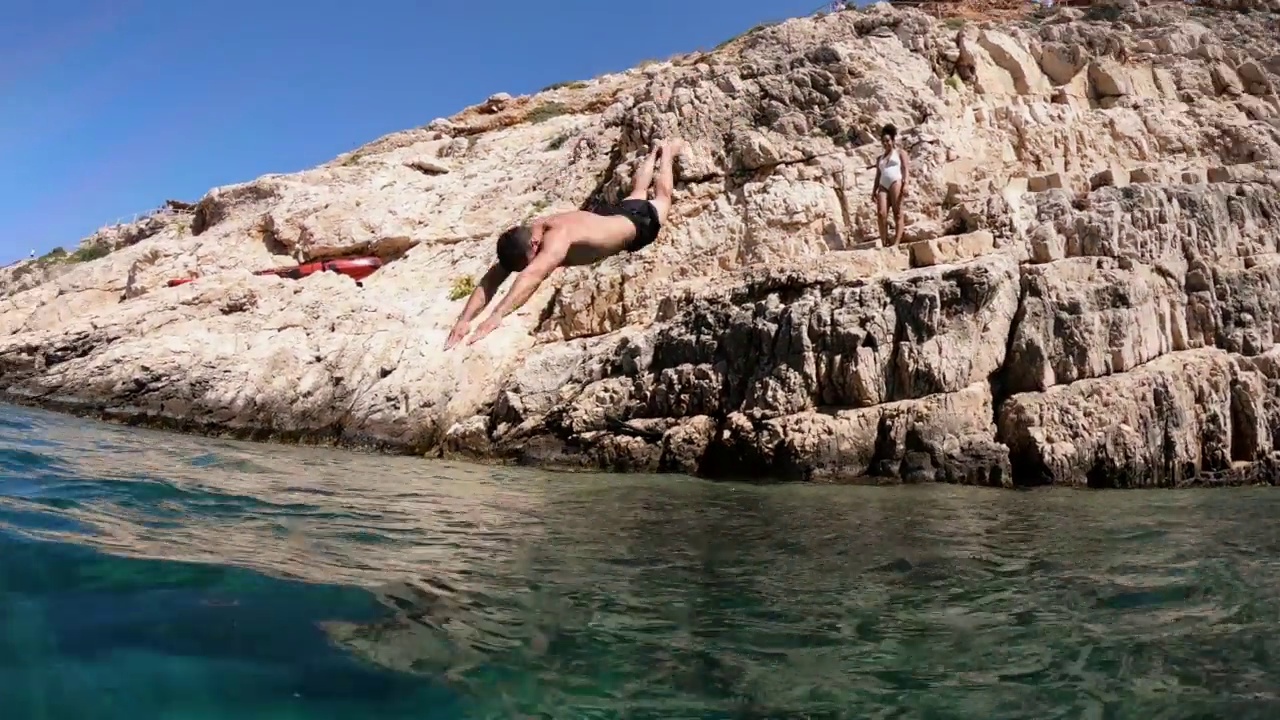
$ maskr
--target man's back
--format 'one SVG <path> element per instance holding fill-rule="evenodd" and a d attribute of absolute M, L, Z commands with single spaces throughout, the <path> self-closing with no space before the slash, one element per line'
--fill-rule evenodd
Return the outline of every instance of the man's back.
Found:
<path fill-rule="evenodd" d="M 534 222 L 544 226 L 543 234 L 562 233 L 569 246 L 562 265 L 569 266 L 592 264 L 624 250 L 637 234 L 633 224 L 623 216 L 611 215 L 600 215 L 592 212 L 576 210 L 552 215 Z"/>

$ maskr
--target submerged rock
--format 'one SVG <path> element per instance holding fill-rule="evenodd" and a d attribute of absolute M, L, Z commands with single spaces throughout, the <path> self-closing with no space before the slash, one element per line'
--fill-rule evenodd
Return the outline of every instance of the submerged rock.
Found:
<path fill-rule="evenodd" d="M 516 98 L 502 94 L 428 126 L 386 136 L 313 170 L 214 189 L 196 204 L 172 203 L 151 218 L 92 236 L 78 252 L 0 269 L 0 384 L 7 399 L 184 430 L 580 468 L 841 482 L 958 482 L 1003 486 L 1046 483 L 1117 486 L 1270 481 L 1280 420 L 1280 43 L 1280 14 L 1264 1 L 1249 11 L 1139 3 L 1115 4 L 1105 16 L 1063 7 L 1032 23 L 956 27 L 914 10 L 880 5 L 760 28 L 712 52 Z M 692 144 L 678 164 L 677 198 L 669 223 L 653 247 L 590 267 L 562 270 L 484 342 L 442 350 L 462 303 L 450 289 L 488 267 L 495 234 L 516 221 L 626 191 L 634 164 L 654 139 L 679 133 Z M 906 246 L 879 249 L 870 193 L 879 126 L 892 122 L 913 162 Z M 387 264 L 360 285 L 333 273 L 295 280 L 253 276 L 249 270 L 351 254 L 378 254 Z M 167 279 L 196 275 L 202 281 L 168 289 Z"/>

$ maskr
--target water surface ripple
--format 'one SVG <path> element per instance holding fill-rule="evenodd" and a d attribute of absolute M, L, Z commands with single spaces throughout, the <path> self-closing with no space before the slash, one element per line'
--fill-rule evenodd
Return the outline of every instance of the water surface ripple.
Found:
<path fill-rule="evenodd" d="M 1273 489 L 1118 492 L 1014 492 L 945 487 L 863 488 L 722 485 L 674 477 L 564 475 L 193 438 L 110 426 L 0 405 L 0 703 L 14 720 L 65 718 L 879 718 L 1280 718 L 1280 605 L 1280 495 Z"/>

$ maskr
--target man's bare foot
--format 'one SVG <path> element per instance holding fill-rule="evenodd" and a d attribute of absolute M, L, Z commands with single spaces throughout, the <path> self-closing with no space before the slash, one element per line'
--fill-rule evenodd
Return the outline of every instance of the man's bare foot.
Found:
<path fill-rule="evenodd" d="M 669 152 L 671 157 L 678 157 L 687 147 L 687 142 L 681 138 L 677 137 L 664 141 L 664 152 Z"/>

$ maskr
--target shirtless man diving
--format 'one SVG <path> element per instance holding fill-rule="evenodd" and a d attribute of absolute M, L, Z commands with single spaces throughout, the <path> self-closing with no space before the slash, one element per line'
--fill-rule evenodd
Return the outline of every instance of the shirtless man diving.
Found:
<path fill-rule="evenodd" d="M 637 252 L 655 240 L 669 213 L 673 190 L 673 161 L 685 148 L 684 140 L 672 139 L 657 143 L 635 171 L 631 193 L 619 203 L 589 211 L 570 211 L 535 219 L 528 224 L 511 227 L 502 233 L 497 240 L 497 261 L 491 266 L 469 298 L 444 345 L 446 350 L 453 347 L 467 335 L 472 320 L 488 305 L 507 276 L 515 272 L 516 277 L 508 293 L 476 330 L 467 344 L 474 344 L 495 330 L 503 319 L 527 301 L 547 277 L 558 267 L 591 264 L 623 251 Z M 651 183 L 654 191 L 653 200 L 647 198 Z"/>

